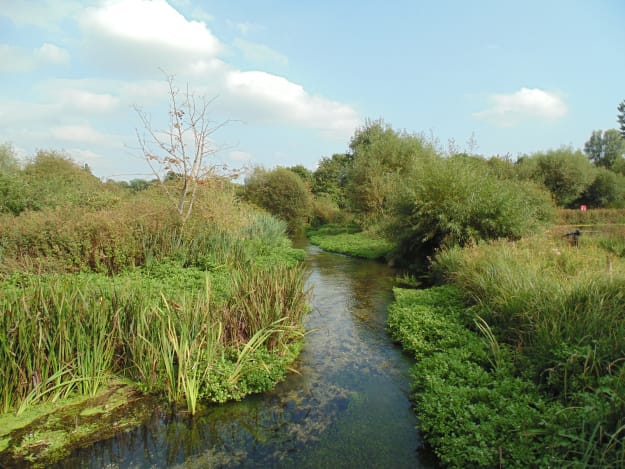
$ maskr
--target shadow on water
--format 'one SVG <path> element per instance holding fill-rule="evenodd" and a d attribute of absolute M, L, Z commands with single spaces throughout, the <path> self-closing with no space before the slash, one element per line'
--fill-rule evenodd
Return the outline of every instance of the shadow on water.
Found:
<path fill-rule="evenodd" d="M 387 305 L 391 301 L 392 271 L 382 264 L 326 253 L 313 246 L 307 246 L 312 309 L 306 320 L 307 334 L 305 346 L 294 366 L 300 374 L 293 373 L 273 391 L 240 402 L 211 407 L 192 419 L 185 416 L 173 416 L 158 409 L 140 428 L 76 451 L 57 466 L 67 469 L 74 467 L 146 468 L 157 467 L 295 467 L 300 468 L 347 467 L 377 467 L 402 468 L 435 467 L 432 456 L 421 450 L 416 419 L 408 398 L 410 361 L 391 342 L 384 329 Z"/>

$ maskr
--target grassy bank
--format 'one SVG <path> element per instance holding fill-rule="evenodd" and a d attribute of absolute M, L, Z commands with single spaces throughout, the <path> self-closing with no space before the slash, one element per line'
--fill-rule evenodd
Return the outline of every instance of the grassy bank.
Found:
<path fill-rule="evenodd" d="M 303 251 L 291 248 L 285 224 L 238 201 L 227 187 L 202 186 L 192 216 L 183 224 L 158 187 L 133 195 L 125 195 L 110 206 L 94 208 L 68 205 L 0 217 L 0 383 L 2 458 L 30 458 L 44 465 L 58 451 L 42 452 L 36 448 L 53 447 L 31 423 L 28 434 L 11 424 L 33 409 L 52 404 L 58 406 L 78 396 L 96 397 L 120 380 L 143 392 L 193 414 L 205 403 L 219 403 L 269 389 L 286 376 L 289 365 L 298 354 L 303 336 L 302 319 L 308 309 L 304 287 Z M 84 437 L 62 440 L 76 445 L 101 431 L 92 422 L 78 432 Z M 32 431 L 38 435 L 37 444 L 28 443 Z"/>
<path fill-rule="evenodd" d="M 394 247 L 392 243 L 380 237 L 360 231 L 359 227 L 353 226 L 325 225 L 315 229 L 311 229 L 306 232 L 312 244 L 317 245 L 327 251 L 373 260 L 384 259 L 391 252 Z"/>
<path fill-rule="evenodd" d="M 419 291 L 397 290 L 395 303 L 389 311 L 389 327 L 394 337 L 418 358 L 414 371 L 416 409 L 426 438 L 445 465 L 452 467 L 625 467 L 625 321 L 625 261 L 622 248 L 622 236 L 598 234 L 580 239 L 579 247 L 573 248 L 558 229 L 554 233 L 515 242 L 495 242 L 464 249 L 452 249 L 439 254 L 434 266 L 435 276 L 454 285 Z"/>

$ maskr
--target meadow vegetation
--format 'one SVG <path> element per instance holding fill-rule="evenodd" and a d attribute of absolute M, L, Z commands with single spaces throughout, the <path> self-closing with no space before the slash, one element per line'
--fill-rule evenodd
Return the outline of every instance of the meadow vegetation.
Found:
<path fill-rule="evenodd" d="M 192 214 L 185 221 L 170 203 L 162 184 L 147 184 L 137 191 L 113 182 L 103 183 L 66 157 L 54 152 L 40 152 L 33 161 L 2 176 L 16 182 L 3 193 L 4 212 L 0 217 L 0 371 L 0 412 L 19 414 L 34 404 L 67 397 L 76 393 L 93 396 L 113 378 L 127 379 L 145 392 L 161 396 L 173 404 L 184 404 L 189 413 L 195 413 L 200 402 L 222 402 L 271 388 L 285 376 L 288 366 L 297 354 L 303 333 L 302 318 L 307 311 L 302 250 L 292 249 L 285 223 L 238 200 L 231 182 L 219 177 L 208 178 L 198 188 Z M 174 177 L 165 184 L 178 184 Z"/>

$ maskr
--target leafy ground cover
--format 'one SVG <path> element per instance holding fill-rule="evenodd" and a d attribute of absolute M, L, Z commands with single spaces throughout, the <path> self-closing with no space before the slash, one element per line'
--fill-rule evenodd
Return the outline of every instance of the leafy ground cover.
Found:
<path fill-rule="evenodd" d="M 582 238 L 576 248 L 556 229 L 555 234 L 533 237 L 516 242 L 498 241 L 462 249 L 455 248 L 440 253 L 433 267 L 434 276 L 451 284 L 426 290 L 395 290 L 396 300 L 389 310 L 388 322 L 391 335 L 418 359 L 413 371 L 416 410 L 426 439 L 447 467 L 625 467 L 625 328 L 625 265 L 618 241 L 613 234 Z"/>
<path fill-rule="evenodd" d="M 339 253 L 362 258 L 376 260 L 383 259 L 391 252 L 394 247 L 393 243 L 385 239 L 374 235 L 359 231 L 357 227 L 349 226 L 344 227 L 336 225 L 325 225 L 316 229 L 310 229 L 307 233 L 311 243 L 317 245 L 326 251 Z"/>

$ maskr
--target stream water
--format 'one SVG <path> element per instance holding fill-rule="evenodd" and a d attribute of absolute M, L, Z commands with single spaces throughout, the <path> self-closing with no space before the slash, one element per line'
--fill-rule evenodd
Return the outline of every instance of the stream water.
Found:
<path fill-rule="evenodd" d="M 382 264 L 324 252 L 313 246 L 306 246 L 312 309 L 306 319 L 307 334 L 303 351 L 294 366 L 299 374 L 293 373 L 272 392 L 250 397 L 241 402 L 211 407 L 192 419 L 156 411 L 141 427 L 76 451 L 58 465 L 65 469 L 76 467 L 139 468 L 182 467 L 186 468 L 231 467 L 363 468 L 368 467 L 405 468 L 436 467 L 432 456 L 421 448 L 416 419 L 408 398 L 410 362 L 392 342 L 385 331 L 386 307 L 392 299 L 392 271 Z"/>

